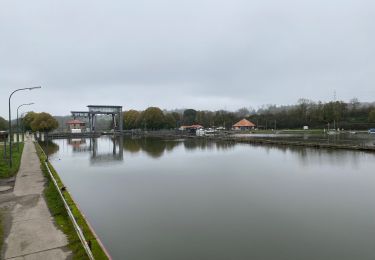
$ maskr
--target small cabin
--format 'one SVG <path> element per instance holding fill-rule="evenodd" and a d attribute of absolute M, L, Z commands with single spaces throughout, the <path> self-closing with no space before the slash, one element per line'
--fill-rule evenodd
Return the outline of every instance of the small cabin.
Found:
<path fill-rule="evenodd" d="M 66 124 L 67 126 L 69 131 L 73 133 L 79 133 L 84 132 L 86 124 L 86 123 L 76 119 L 66 122 Z"/>
<path fill-rule="evenodd" d="M 232 126 L 232 129 L 235 130 L 249 130 L 254 129 L 256 125 L 252 122 L 246 119 L 243 119 L 241 120 Z"/>

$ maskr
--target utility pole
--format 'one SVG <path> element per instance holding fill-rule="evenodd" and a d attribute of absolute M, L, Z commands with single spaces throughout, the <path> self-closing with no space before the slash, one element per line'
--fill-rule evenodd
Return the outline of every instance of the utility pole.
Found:
<path fill-rule="evenodd" d="M 12 137 L 11 114 L 11 98 L 13 94 L 19 91 L 26 90 L 31 90 L 41 88 L 41 86 L 36 86 L 38 87 L 23 88 L 17 89 L 12 92 L 9 97 L 8 105 L 9 111 L 9 153 L 10 151 L 9 156 L 10 156 L 9 161 L 9 166 L 11 169 L 13 165 L 12 160 L 12 143 L 13 135 Z"/>
<path fill-rule="evenodd" d="M 22 142 L 24 142 L 25 136 L 24 138 L 25 132 L 23 120 L 24 116 L 25 113 L 22 113 L 21 116 L 21 126 L 22 138 Z"/>
<path fill-rule="evenodd" d="M 29 105 L 33 105 L 35 103 L 29 103 L 25 104 L 22 104 L 18 106 L 17 111 L 17 150 L 19 153 L 19 130 L 20 132 L 19 123 L 19 108 L 23 106 Z"/>

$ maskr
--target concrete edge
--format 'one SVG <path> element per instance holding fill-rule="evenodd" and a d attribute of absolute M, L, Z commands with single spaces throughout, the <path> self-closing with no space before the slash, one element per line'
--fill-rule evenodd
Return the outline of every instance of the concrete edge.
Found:
<path fill-rule="evenodd" d="M 99 245 L 109 260 L 112 260 L 112 258 L 104 245 L 94 230 L 92 226 L 86 217 L 81 209 L 76 202 L 71 194 L 67 189 L 66 191 L 70 196 L 72 201 L 80 213 L 83 219 L 86 223 L 90 230 L 94 236 Z M 48 161 L 48 166 L 53 169 L 58 176 L 60 182 L 66 187 L 63 183 L 60 177 L 57 172 L 54 168 L 52 164 L 49 162 Z M 46 156 L 44 151 L 41 147 L 37 141 L 33 142 L 38 146 L 44 155 Z M 51 175 L 53 175 L 52 172 Z"/>

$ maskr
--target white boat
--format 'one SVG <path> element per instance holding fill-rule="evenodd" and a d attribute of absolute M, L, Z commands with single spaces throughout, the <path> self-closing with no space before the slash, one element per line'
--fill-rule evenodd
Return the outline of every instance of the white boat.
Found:
<path fill-rule="evenodd" d="M 339 133 L 335 130 L 330 130 L 326 132 L 328 133 L 326 134 L 331 135 L 335 135 Z"/>
<path fill-rule="evenodd" d="M 205 134 L 214 134 L 215 133 L 215 129 L 209 128 L 205 130 Z"/>
<path fill-rule="evenodd" d="M 205 130 L 201 128 L 202 129 L 197 129 L 196 131 L 196 135 L 199 136 L 204 136 L 205 134 Z"/>

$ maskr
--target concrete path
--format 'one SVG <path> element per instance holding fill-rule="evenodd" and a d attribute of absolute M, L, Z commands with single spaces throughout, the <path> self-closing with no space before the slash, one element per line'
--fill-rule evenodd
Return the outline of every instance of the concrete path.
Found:
<path fill-rule="evenodd" d="M 25 142 L 20 169 L 17 175 L 12 199 L 11 200 L 15 202 L 10 209 L 9 214 L 9 227 L 3 247 L 2 259 L 39 259 L 67 259 L 71 258 L 71 253 L 67 247 L 68 243 L 66 236 L 55 226 L 54 221 L 47 207 L 43 194 L 45 179 L 40 168 L 40 163 L 34 145 L 29 137 Z"/>

